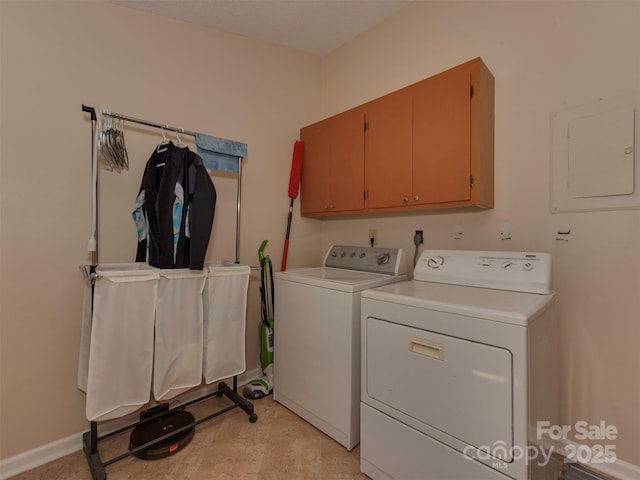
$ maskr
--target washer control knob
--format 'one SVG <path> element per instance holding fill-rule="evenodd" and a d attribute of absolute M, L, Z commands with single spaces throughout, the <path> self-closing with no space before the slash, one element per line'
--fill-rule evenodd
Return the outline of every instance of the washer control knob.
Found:
<path fill-rule="evenodd" d="M 359 257 L 359 258 L 363 259 L 361 258 L 365 258 L 366 254 L 365 252 L 362 252 Z"/>
<path fill-rule="evenodd" d="M 383 253 L 379 255 L 378 255 L 376 259 L 378 265 L 382 265 L 387 264 L 390 260 L 390 255 L 387 253 Z"/>
<path fill-rule="evenodd" d="M 346 251 L 343 251 L 341 254 L 341 258 L 347 257 L 345 256 L 347 255 Z"/>
<path fill-rule="evenodd" d="M 338 256 L 336 251 L 333 251 L 331 254 L 332 257 L 335 258 Z"/>
<path fill-rule="evenodd" d="M 433 257 L 430 257 L 427 261 L 427 265 L 428 267 L 433 269 L 441 267 L 444 263 L 444 258 L 441 256 L 437 256 Z"/>
<path fill-rule="evenodd" d="M 350 258 L 354 258 L 356 255 L 355 251 L 354 253 L 353 251 L 350 255 Z"/>
<path fill-rule="evenodd" d="M 529 271 L 533 270 L 534 266 L 533 263 L 529 262 L 527 262 L 523 264 L 523 268 L 525 271 Z"/>
<path fill-rule="evenodd" d="M 506 270 L 510 269 L 513 265 L 513 262 L 509 261 L 505 261 L 502 265 L 502 269 Z"/>

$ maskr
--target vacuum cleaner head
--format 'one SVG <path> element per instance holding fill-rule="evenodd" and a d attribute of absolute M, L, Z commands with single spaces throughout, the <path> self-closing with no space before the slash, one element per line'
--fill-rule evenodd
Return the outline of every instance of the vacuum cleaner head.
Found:
<path fill-rule="evenodd" d="M 187 411 L 174 411 L 142 423 L 133 429 L 130 438 L 129 449 L 133 449 L 187 426 L 191 424 L 191 428 L 187 428 L 169 437 L 161 442 L 148 447 L 134 453 L 136 457 L 147 460 L 159 459 L 172 455 L 187 445 L 192 439 L 195 433 L 195 419 L 193 415 Z M 141 420 L 145 419 L 144 412 L 141 415 Z"/>
<path fill-rule="evenodd" d="M 243 396 L 248 399 L 253 400 L 262 398 L 272 393 L 272 389 L 269 383 L 266 378 L 259 378 L 253 380 L 246 385 L 243 391 Z"/>

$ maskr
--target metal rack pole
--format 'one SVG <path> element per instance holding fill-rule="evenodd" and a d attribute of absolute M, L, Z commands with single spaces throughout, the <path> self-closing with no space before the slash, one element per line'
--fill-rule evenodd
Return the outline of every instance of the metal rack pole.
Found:
<path fill-rule="evenodd" d="M 103 110 L 102 114 L 110 117 L 120 119 L 134 123 L 161 129 L 167 130 L 192 136 L 195 136 L 196 132 L 185 130 L 185 129 L 168 125 L 141 119 L 118 113 L 107 110 Z M 95 108 L 86 106 L 83 103 L 82 107 L 83 111 L 93 111 L 95 116 Z"/>
<path fill-rule="evenodd" d="M 239 259 L 240 251 L 240 224 L 241 202 L 241 195 L 242 161 L 243 157 L 238 157 L 238 167 L 237 190 L 237 204 L 236 227 L 236 234 L 235 257 L 235 263 L 238 264 L 240 263 Z"/>

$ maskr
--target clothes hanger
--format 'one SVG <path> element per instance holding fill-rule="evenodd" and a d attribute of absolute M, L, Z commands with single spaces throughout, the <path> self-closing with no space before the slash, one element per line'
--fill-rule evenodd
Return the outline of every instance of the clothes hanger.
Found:
<path fill-rule="evenodd" d="M 117 153 L 118 166 L 122 170 L 128 170 L 129 166 L 128 155 L 125 143 L 124 132 L 124 119 L 118 119 L 115 123 L 114 134 L 114 146 Z"/>
<path fill-rule="evenodd" d="M 163 140 L 162 141 L 157 147 L 157 153 L 161 153 L 167 150 L 168 149 L 168 145 L 171 141 L 166 138 L 165 131 L 164 127 L 161 127 L 161 132 Z"/>
<path fill-rule="evenodd" d="M 180 148 L 187 148 L 187 144 L 184 143 L 181 139 L 178 132 L 176 132 L 177 143 L 176 146 Z"/>
<path fill-rule="evenodd" d="M 128 169 L 128 157 L 124 140 L 124 120 L 108 116 L 108 127 L 105 131 L 105 144 L 107 155 L 111 168 L 119 172 Z"/>
<path fill-rule="evenodd" d="M 103 113 L 103 127 L 99 133 L 99 152 L 107 168 L 112 171 L 118 169 L 111 143 L 111 131 L 112 119 L 110 116 Z"/>

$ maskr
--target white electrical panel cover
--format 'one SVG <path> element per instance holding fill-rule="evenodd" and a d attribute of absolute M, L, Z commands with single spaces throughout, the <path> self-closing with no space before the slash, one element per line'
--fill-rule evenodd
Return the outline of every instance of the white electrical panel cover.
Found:
<path fill-rule="evenodd" d="M 640 120 L 634 121 L 640 110 L 640 93 L 614 100 L 602 100 L 596 103 L 556 112 L 552 114 L 552 156 L 551 209 L 553 213 L 574 211 L 605 210 L 640 208 L 640 162 L 636 146 L 640 140 Z"/>

